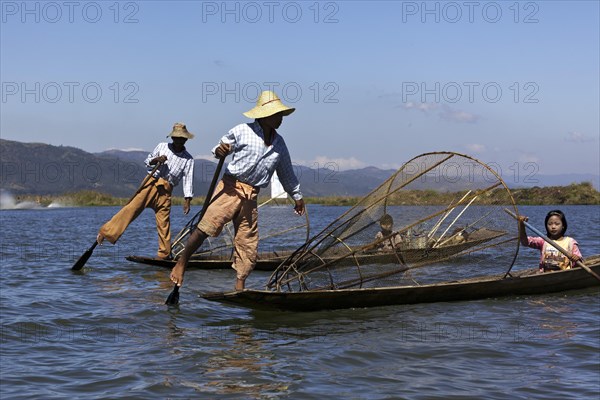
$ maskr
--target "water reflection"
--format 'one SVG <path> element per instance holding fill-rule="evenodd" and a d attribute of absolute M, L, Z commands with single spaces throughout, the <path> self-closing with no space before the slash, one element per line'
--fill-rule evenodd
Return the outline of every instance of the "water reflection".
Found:
<path fill-rule="evenodd" d="M 275 353 L 268 348 L 269 343 L 266 337 L 254 327 L 241 320 L 225 324 L 207 325 L 202 326 L 197 329 L 185 329 L 178 327 L 176 321 L 184 316 L 176 311 L 171 311 L 172 317 L 168 324 L 168 341 L 177 357 L 188 359 L 185 363 L 189 366 L 189 359 L 193 358 L 197 366 L 195 371 L 196 379 L 189 381 L 190 376 L 177 384 L 190 387 L 199 392 L 214 395 L 225 395 L 243 398 L 259 399 L 272 396 L 276 397 L 287 392 L 291 382 L 282 381 L 283 377 L 277 373 L 277 358 Z M 193 345 L 182 351 L 181 347 L 185 347 L 186 340 L 193 337 Z"/>
<path fill-rule="evenodd" d="M 549 300 L 544 298 L 540 299 L 532 299 L 530 303 L 541 309 L 537 317 L 539 319 L 538 323 L 539 327 L 539 340 L 569 339 L 573 338 L 579 327 L 574 321 L 565 320 L 564 316 L 572 313 L 575 311 L 572 306 L 564 304 L 556 304 L 556 295 Z"/>

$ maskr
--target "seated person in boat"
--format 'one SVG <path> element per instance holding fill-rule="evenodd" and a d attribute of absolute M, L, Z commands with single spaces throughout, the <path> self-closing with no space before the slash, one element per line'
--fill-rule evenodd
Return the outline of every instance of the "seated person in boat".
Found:
<path fill-rule="evenodd" d="M 552 239 L 559 246 L 566 250 L 569 254 L 568 259 L 564 254 L 540 237 L 527 237 L 524 223 L 529 219 L 524 216 L 519 216 L 519 234 L 521 245 L 529 247 L 539 249 L 541 253 L 540 263 L 539 267 L 541 272 L 570 269 L 578 261 L 584 261 L 577 242 L 572 238 L 564 235 L 567 229 L 567 221 L 563 212 L 559 210 L 553 210 L 546 215 L 545 224 L 548 238 Z"/>
<path fill-rule="evenodd" d="M 456 228 L 452 233 L 448 239 L 448 240 L 443 243 L 446 245 L 454 245 L 463 243 L 467 241 L 468 239 L 468 232 L 463 228 Z"/>
<path fill-rule="evenodd" d="M 397 232 L 392 232 L 393 226 L 393 218 L 388 214 L 384 214 L 379 221 L 381 230 L 376 234 L 375 238 L 376 242 L 380 242 L 377 245 L 377 250 L 382 251 L 392 251 L 401 244 L 402 240 L 401 235 Z"/>

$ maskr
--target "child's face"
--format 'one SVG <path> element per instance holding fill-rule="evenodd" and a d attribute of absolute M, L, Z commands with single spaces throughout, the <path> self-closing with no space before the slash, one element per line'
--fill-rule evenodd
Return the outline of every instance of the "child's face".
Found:
<path fill-rule="evenodd" d="M 563 224 L 560 217 L 555 215 L 553 215 L 548 219 L 547 226 L 547 230 L 550 235 L 555 237 L 559 237 L 562 235 L 563 229 Z"/>
<path fill-rule="evenodd" d="M 381 229 L 385 231 L 391 231 L 392 227 L 392 224 L 383 223 L 382 225 L 381 223 Z"/>

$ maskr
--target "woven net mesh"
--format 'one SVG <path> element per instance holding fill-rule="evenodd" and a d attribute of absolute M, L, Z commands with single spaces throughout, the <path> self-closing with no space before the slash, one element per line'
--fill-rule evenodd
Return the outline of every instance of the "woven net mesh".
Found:
<path fill-rule="evenodd" d="M 283 258 L 288 255 L 296 248 L 308 240 L 311 231 L 307 213 L 304 218 L 300 218 L 290 211 L 290 206 L 296 204 L 289 196 L 284 198 L 271 198 L 259 199 L 258 211 L 260 216 L 258 220 L 260 236 L 258 255 L 259 259 Z M 216 237 L 208 237 L 203 244 L 192 256 L 191 260 L 233 260 L 235 231 L 232 222 L 225 225 L 220 235 Z M 172 254 L 175 259 L 179 257 L 184 250 L 189 236 L 197 226 L 201 212 L 191 218 L 180 232 L 174 238 L 172 244 Z M 282 249 L 281 242 L 286 243 L 286 248 Z M 281 230 L 282 225 L 287 227 Z"/>
<path fill-rule="evenodd" d="M 385 287 L 432 283 L 482 274 L 507 273 L 512 266 L 518 251 L 517 223 L 506 211 L 516 212 L 516 206 L 508 188 L 497 173 L 482 162 L 465 155 L 449 152 L 435 152 L 421 155 L 407 162 L 387 180 L 299 248 L 278 267 L 268 280 L 267 289 L 278 291 L 303 291 Z"/>

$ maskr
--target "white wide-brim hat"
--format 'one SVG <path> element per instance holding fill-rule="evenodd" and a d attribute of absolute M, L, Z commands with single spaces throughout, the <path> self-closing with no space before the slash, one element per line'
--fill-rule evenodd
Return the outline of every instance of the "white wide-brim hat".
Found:
<path fill-rule="evenodd" d="M 295 111 L 295 108 L 285 106 L 274 92 L 270 91 L 263 91 L 256 102 L 256 106 L 247 112 L 243 113 L 246 117 L 254 119 L 268 117 L 281 112 L 283 116 L 289 115 Z"/>
<path fill-rule="evenodd" d="M 194 138 L 194 134 L 190 133 L 187 129 L 185 124 L 181 123 L 175 123 L 172 132 L 166 137 L 182 137 L 187 139 L 191 139 Z"/>

